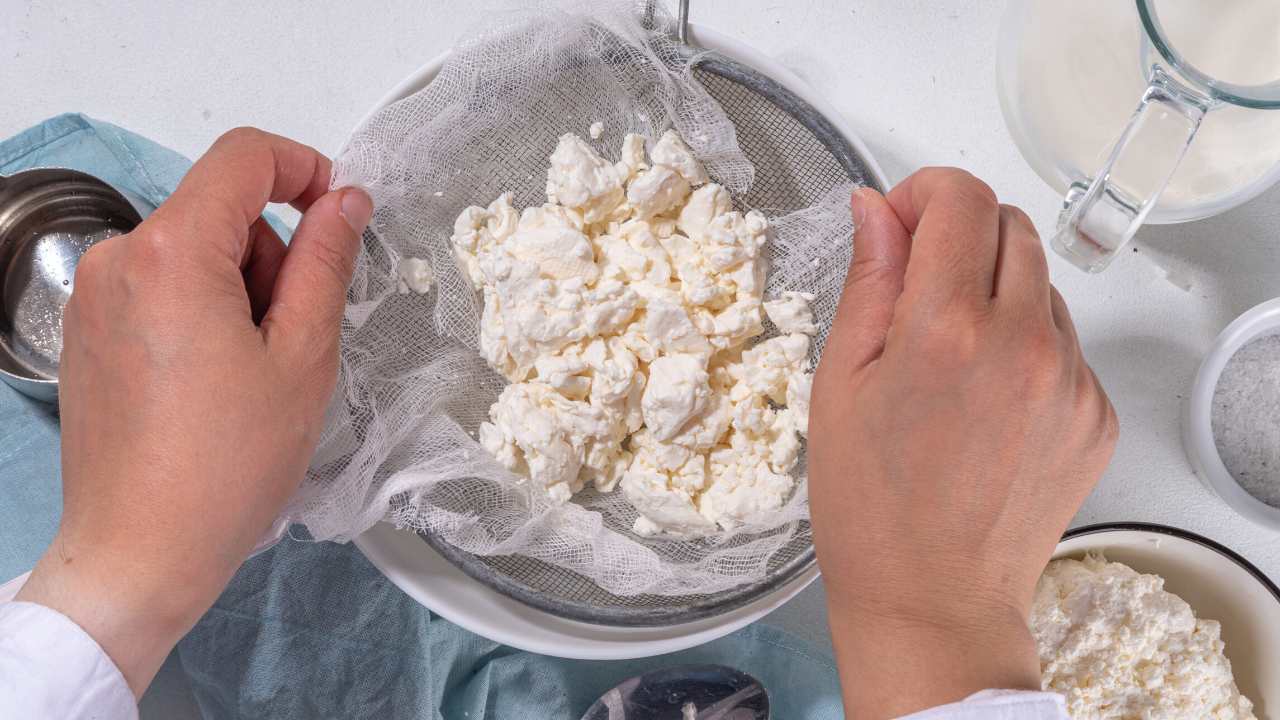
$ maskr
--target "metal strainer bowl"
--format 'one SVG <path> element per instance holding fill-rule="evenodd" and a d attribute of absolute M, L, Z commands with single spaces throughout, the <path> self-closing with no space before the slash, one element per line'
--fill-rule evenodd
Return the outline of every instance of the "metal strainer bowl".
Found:
<path fill-rule="evenodd" d="M 874 166 L 833 122 L 787 86 L 739 60 L 689 44 L 687 33 L 687 0 L 682 1 L 680 39 L 696 62 L 694 75 L 723 108 L 734 123 L 741 148 L 755 167 L 756 178 L 749 192 L 734 199 L 740 205 L 764 210 L 771 215 L 781 215 L 817 204 L 830 188 L 850 182 L 884 189 Z M 713 594 L 680 596 L 620 596 L 606 591 L 576 573 L 539 560 L 521 556 L 479 556 L 464 552 L 430 532 L 419 533 L 425 542 L 469 576 L 510 597 L 557 616 L 597 624 L 625 626 L 674 625 L 717 615 L 739 607 L 780 588 L 816 562 L 807 526 L 792 541 L 772 558 L 766 580 Z M 827 335 L 824 327 L 814 341 L 814 354 L 820 353 Z"/>
<path fill-rule="evenodd" d="M 738 205 L 762 210 L 768 216 L 778 216 L 817 205 L 832 188 L 852 183 L 884 189 L 883 173 L 852 134 L 840 127 L 832 112 L 801 83 L 771 61 L 709 31 L 687 26 L 687 0 L 681 7 L 680 39 L 695 62 L 693 74 L 734 123 L 739 146 L 755 168 L 755 180 L 749 191 L 733 198 Z M 524 556 L 480 556 L 465 552 L 429 531 L 418 535 L 440 556 L 474 580 L 497 593 L 558 618 L 612 628 L 624 636 L 644 628 L 705 625 L 707 620 L 760 604 L 785 592 L 794 592 L 796 583 L 814 578 L 815 555 L 806 522 L 792 540 L 771 558 L 764 580 L 716 593 L 697 595 L 618 595 L 605 591 L 590 580 L 569 570 Z M 431 608 L 431 577 L 405 588 L 404 573 L 398 570 L 387 575 Z M 500 620 L 485 616 L 478 608 L 472 617 L 448 616 L 452 620 L 481 634 Z M 434 74 L 401 85 L 380 107 L 385 106 L 422 88 Z M 374 561 L 391 556 L 386 547 L 372 551 L 365 545 L 387 535 L 373 532 L 361 539 L 361 547 Z M 536 202 L 540 188 L 529 188 L 525 199 L 516 191 L 516 204 Z M 827 337 L 825 327 L 813 342 L 815 356 L 820 353 Z M 848 265 L 848 248 L 843 257 L 831 260 Z M 730 54 L 707 48 L 733 48 Z M 457 613 L 470 611 L 450 603 Z M 503 641 L 519 646 L 509 635 Z M 548 653 L 545 645 L 531 649 Z M 662 651 L 680 649 L 667 644 Z M 580 657 L 567 650 L 556 653 Z M 770 68 L 768 75 L 755 68 Z M 803 460 L 797 472 L 805 472 Z"/>

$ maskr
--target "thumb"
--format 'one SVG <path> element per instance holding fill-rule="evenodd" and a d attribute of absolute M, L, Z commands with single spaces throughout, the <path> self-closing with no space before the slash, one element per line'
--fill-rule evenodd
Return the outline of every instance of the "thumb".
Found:
<path fill-rule="evenodd" d="M 855 229 L 852 261 L 846 277 L 845 286 L 823 354 L 823 365 L 836 364 L 833 368 L 840 377 L 857 372 L 881 355 L 892 319 L 896 302 L 903 289 L 904 276 L 911 249 L 911 237 L 886 199 L 872 188 L 859 188 L 851 198 Z"/>
<path fill-rule="evenodd" d="M 270 307 L 261 324 L 268 345 L 295 357 L 311 357 L 336 349 L 346 298 L 360 244 L 360 237 L 373 212 L 372 201 L 364 191 L 356 188 L 346 188 L 329 192 L 315 201 L 304 214 L 293 236 L 277 277 Z"/>

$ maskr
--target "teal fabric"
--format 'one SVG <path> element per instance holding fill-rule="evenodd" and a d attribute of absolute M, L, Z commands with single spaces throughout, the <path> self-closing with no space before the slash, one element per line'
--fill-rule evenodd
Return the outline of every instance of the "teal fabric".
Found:
<path fill-rule="evenodd" d="M 611 662 L 566 660 L 522 652 L 490 642 L 430 613 L 385 579 L 353 546 L 288 540 L 247 562 L 226 592 L 179 646 L 182 664 L 190 676 L 205 718 L 320 718 L 577 719 L 605 691 L 629 677 L 670 665 L 715 663 L 734 667 L 758 677 L 769 691 L 775 720 L 841 719 L 836 671 L 832 659 L 778 629 L 760 622 L 721 639 L 687 651 L 647 659 Z"/>
<path fill-rule="evenodd" d="M 765 682 L 778 720 L 823 720 L 842 717 L 835 669 L 830 656 L 760 622 L 727 637 L 684 652 L 643 660 L 608 662 L 569 661 L 517 651 L 469 633 L 432 614 L 385 579 L 353 546 L 288 540 L 247 562 L 215 605 L 179 645 L 178 651 L 204 718 L 266 718 L 281 720 L 332 718 L 576 719 L 604 691 L 625 679 L 648 670 L 680 664 L 720 663 L 746 671 Z M 58 425 L 54 411 L 0 385 L 0 582 L 30 568 L 54 534 L 61 502 Z M 0 175 L 29 167 L 62 166 L 88 171 L 157 205 L 169 195 L 191 163 L 182 156 L 113 125 L 71 113 L 53 118 L 0 144 Z"/>

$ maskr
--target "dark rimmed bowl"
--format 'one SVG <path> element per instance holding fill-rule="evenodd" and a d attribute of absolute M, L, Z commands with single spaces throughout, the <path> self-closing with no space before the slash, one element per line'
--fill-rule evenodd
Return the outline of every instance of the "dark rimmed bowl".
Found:
<path fill-rule="evenodd" d="M 1053 558 L 1079 558 L 1089 551 L 1102 551 L 1108 560 L 1121 562 L 1142 573 L 1155 574 L 1165 578 L 1165 588 L 1187 601 L 1198 618 L 1215 620 L 1221 623 L 1221 635 L 1240 691 L 1254 703 L 1258 718 L 1280 718 L 1280 592 L 1273 580 L 1238 553 L 1217 542 L 1192 532 L 1159 524 L 1128 522 L 1090 525 L 1070 530 L 1059 544 Z"/>

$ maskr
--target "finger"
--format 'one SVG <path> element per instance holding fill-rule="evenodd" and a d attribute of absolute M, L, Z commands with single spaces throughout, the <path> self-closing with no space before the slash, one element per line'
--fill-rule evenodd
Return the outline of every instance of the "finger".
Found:
<path fill-rule="evenodd" d="M 205 229 L 212 227 L 217 232 L 200 234 L 218 239 L 209 246 L 242 266 L 247 258 L 249 229 L 256 221 L 268 202 L 287 202 L 303 212 L 327 191 L 331 170 L 331 161 L 314 149 L 285 138 L 250 128 L 240 128 L 224 134 L 190 170 L 169 199 L 156 213 L 158 221 L 185 224 L 197 222 Z"/>
<path fill-rule="evenodd" d="M 872 188 L 859 188 L 851 198 L 855 227 L 852 261 L 846 276 L 845 286 L 824 352 L 823 362 L 836 363 L 854 373 L 874 360 L 882 353 L 897 299 L 901 295 L 904 275 L 911 249 L 910 236 L 884 197 Z"/>
<path fill-rule="evenodd" d="M 264 218 L 259 217 L 250 227 L 247 253 L 242 272 L 247 293 L 249 297 L 253 320 L 256 324 L 261 321 L 270 305 L 274 287 L 279 270 L 286 253 L 286 246 Z"/>
<path fill-rule="evenodd" d="M 985 307 L 990 302 L 999 243 L 999 211 L 995 194 L 987 185 L 968 173 L 954 168 L 927 168 L 912 175 L 892 190 L 887 199 L 906 228 L 913 236 L 911 259 L 906 271 L 905 292 L 929 304 L 945 304 L 957 299 L 968 299 Z"/>
<path fill-rule="evenodd" d="M 999 250 L 995 274 L 994 295 L 1000 302 L 1001 307 L 1019 313 L 1028 313 L 1037 317 L 1048 319 L 1050 310 L 1050 286 L 1048 265 L 1041 241 L 1030 218 L 1018 208 L 1007 205 L 999 205 Z"/>
<path fill-rule="evenodd" d="M 330 192 L 314 202 L 301 219 L 279 271 L 270 307 L 261 324 L 269 348 L 279 348 L 290 363 L 336 351 L 341 320 L 362 232 L 372 214 L 372 201 L 364 191 L 352 187 Z"/>

